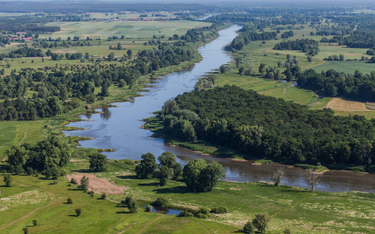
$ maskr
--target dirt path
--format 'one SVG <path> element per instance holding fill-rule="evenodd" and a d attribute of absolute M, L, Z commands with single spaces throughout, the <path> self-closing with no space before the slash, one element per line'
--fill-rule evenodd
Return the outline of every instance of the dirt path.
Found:
<path fill-rule="evenodd" d="M 35 213 L 36 212 L 40 210 L 51 206 L 57 203 L 57 199 L 55 195 L 54 194 L 39 187 L 30 185 L 24 184 L 17 182 L 15 182 L 23 186 L 32 187 L 42 191 L 48 194 L 51 199 L 51 196 L 53 201 L 50 203 L 41 207 L 37 208 L 32 211 L 28 213 L 24 216 L 13 221 L 9 223 L 4 226 L 0 227 L 0 230 L 2 230 L 25 219 L 29 217 Z"/>
<path fill-rule="evenodd" d="M 24 141 L 25 140 L 27 136 L 27 132 L 24 132 L 24 136 L 23 137 L 19 142 L 19 146 L 21 146 L 23 140 Z"/>
<path fill-rule="evenodd" d="M 287 91 L 287 89 L 285 87 L 282 95 L 285 96 Z"/>

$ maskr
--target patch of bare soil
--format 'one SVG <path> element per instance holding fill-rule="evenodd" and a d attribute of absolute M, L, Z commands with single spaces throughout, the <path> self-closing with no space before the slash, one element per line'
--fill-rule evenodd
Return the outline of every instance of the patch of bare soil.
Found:
<path fill-rule="evenodd" d="M 365 103 L 361 102 L 351 101 L 344 100 L 339 98 L 334 98 L 327 104 L 327 108 L 330 108 L 335 111 L 343 111 L 347 112 L 356 111 L 372 111 L 368 109 L 367 110 Z"/>
<path fill-rule="evenodd" d="M 96 177 L 96 176 L 92 174 L 82 173 L 74 173 L 76 174 L 71 174 L 66 176 L 66 178 L 70 181 L 73 177 L 77 182 L 79 185 L 81 180 L 83 176 L 85 176 L 89 178 L 89 186 L 88 190 L 90 191 L 94 191 L 94 193 L 99 194 L 105 193 L 106 194 L 115 195 L 124 194 L 124 192 L 127 188 L 123 186 L 118 186 L 102 178 Z"/>

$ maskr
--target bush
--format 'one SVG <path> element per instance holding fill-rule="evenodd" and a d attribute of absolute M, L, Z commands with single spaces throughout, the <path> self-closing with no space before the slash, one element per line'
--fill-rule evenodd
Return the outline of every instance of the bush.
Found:
<path fill-rule="evenodd" d="M 195 217 L 203 219 L 207 219 L 209 217 L 207 215 L 202 213 L 198 213 Z"/>
<path fill-rule="evenodd" d="M 90 192 L 86 192 L 90 195 L 91 195 L 92 198 L 94 195 L 94 191 L 88 191 Z"/>
<path fill-rule="evenodd" d="M 254 232 L 255 230 L 253 229 L 255 229 L 253 225 L 250 221 L 248 221 L 243 228 L 243 232 L 247 234 L 255 233 Z"/>
<path fill-rule="evenodd" d="M 160 197 L 156 199 L 152 204 L 154 206 L 162 208 L 167 208 L 167 207 L 169 203 L 167 199 L 162 197 Z"/>
<path fill-rule="evenodd" d="M 285 234 L 291 234 L 292 233 L 290 229 L 289 228 L 285 228 L 283 232 Z"/>
<path fill-rule="evenodd" d="M 24 234 L 28 234 L 29 233 L 28 228 L 24 227 L 26 228 L 23 228 Z"/>
<path fill-rule="evenodd" d="M 221 207 L 212 208 L 210 212 L 212 213 L 219 214 L 228 213 L 228 211 L 227 207 L 223 206 L 219 206 Z"/>
<path fill-rule="evenodd" d="M 80 216 L 82 211 L 81 210 L 80 208 L 76 209 L 75 208 L 76 216 L 79 217 Z"/>
<path fill-rule="evenodd" d="M 125 202 L 125 204 L 130 212 L 132 213 L 136 213 L 138 208 L 136 202 L 133 198 L 129 196 L 130 197 L 126 197 Z"/>
<path fill-rule="evenodd" d="M 182 210 L 179 215 L 179 217 L 193 217 L 194 216 L 193 213 L 190 212 L 186 210 Z"/>
<path fill-rule="evenodd" d="M 101 196 L 101 199 L 105 200 L 106 198 L 106 194 L 104 192 Z"/>
<path fill-rule="evenodd" d="M 152 210 L 152 206 L 151 205 L 147 205 L 145 208 L 145 212 L 151 212 Z"/>
<path fill-rule="evenodd" d="M 73 202 L 71 198 L 68 198 L 67 200 L 67 204 L 72 204 Z"/>
<path fill-rule="evenodd" d="M 11 187 L 12 185 L 12 178 L 11 174 L 6 174 L 4 177 L 3 181 L 4 181 L 6 187 Z"/>
<path fill-rule="evenodd" d="M 37 220 L 34 220 L 32 221 L 34 226 L 37 226 L 38 223 Z"/>
<path fill-rule="evenodd" d="M 265 232 L 267 227 L 270 220 L 270 219 L 267 214 L 256 214 L 254 219 L 252 221 L 253 226 L 259 230 L 257 231 L 264 232 Z"/>
<path fill-rule="evenodd" d="M 71 179 L 70 183 L 73 184 L 77 184 L 77 183 L 76 179 L 72 178 Z"/>
<path fill-rule="evenodd" d="M 200 208 L 197 213 L 201 213 L 207 215 L 211 212 L 210 211 L 208 208 Z"/>

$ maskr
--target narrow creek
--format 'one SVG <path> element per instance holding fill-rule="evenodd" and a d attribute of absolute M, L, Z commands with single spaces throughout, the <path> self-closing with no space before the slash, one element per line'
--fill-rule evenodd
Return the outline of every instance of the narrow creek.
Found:
<path fill-rule="evenodd" d="M 198 49 L 204 59 L 190 68 L 180 72 L 172 73 L 162 78 L 149 92 L 143 92 L 141 97 L 136 97 L 134 102 L 113 103 L 118 107 L 97 109 L 103 113 L 79 116 L 83 119 L 89 119 L 93 121 L 74 122 L 67 125 L 88 129 L 83 131 L 73 131 L 65 132 L 66 135 L 93 137 L 93 140 L 79 142 L 83 147 L 92 148 L 111 148 L 117 151 L 105 153 L 109 159 L 130 159 L 135 160 L 140 159 L 142 154 L 149 152 L 153 153 L 156 157 L 167 151 L 173 152 L 178 157 L 178 161 L 183 165 L 192 159 L 202 158 L 208 161 L 218 161 L 226 168 L 226 180 L 239 182 L 254 181 L 271 181 L 272 175 L 278 167 L 285 167 L 285 176 L 283 184 L 297 187 L 308 188 L 303 169 L 290 167 L 276 164 L 257 166 L 252 165 L 251 160 L 246 162 L 204 155 L 179 147 L 170 146 L 161 139 L 151 137 L 152 131 L 141 129 L 142 119 L 151 117 L 153 112 L 160 110 L 164 102 L 180 94 L 193 90 L 196 82 L 203 75 L 231 61 L 230 55 L 221 49 L 236 37 L 236 32 L 241 27 L 237 25 L 219 31 L 220 37 Z M 340 171 L 332 171 L 324 174 L 316 190 L 338 192 L 356 190 L 375 193 L 375 174 L 363 174 Z"/>

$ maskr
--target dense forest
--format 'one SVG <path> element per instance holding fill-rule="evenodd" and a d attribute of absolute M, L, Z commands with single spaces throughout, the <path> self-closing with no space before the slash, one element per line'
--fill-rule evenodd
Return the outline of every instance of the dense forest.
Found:
<path fill-rule="evenodd" d="M 312 90 L 323 95 L 334 97 L 336 96 L 373 102 L 375 99 L 375 71 L 370 74 L 363 74 L 358 71 L 356 71 L 353 75 L 335 71 L 331 69 L 325 72 L 319 73 L 311 69 L 301 72 L 297 77 L 297 82 L 299 87 L 307 89 Z"/>
<path fill-rule="evenodd" d="M 297 39 L 297 40 L 282 42 L 279 43 L 275 45 L 274 49 L 277 50 L 301 50 L 301 51 L 313 56 L 318 54 L 319 50 L 319 44 L 317 41 L 310 39 Z"/>
<path fill-rule="evenodd" d="M 174 101 L 167 101 L 159 115 L 163 122 L 165 131 L 177 137 L 193 141 L 197 139 L 232 148 L 256 158 L 267 158 L 290 162 L 305 163 L 320 163 L 331 166 L 342 164 L 367 165 L 375 153 L 373 149 L 375 142 L 375 132 L 374 121 L 370 121 L 360 116 L 341 117 L 335 116 L 333 111 L 329 109 L 317 111 L 311 111 L 305 106 L 275 98 L 261 95 L 251 90 L 247 91 L 235 86 L 226 86 L 209 90 L 195 91 L 178 96 Z"/>

